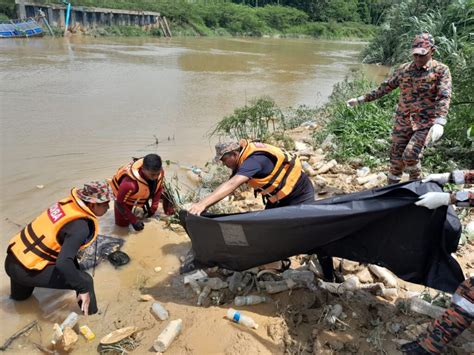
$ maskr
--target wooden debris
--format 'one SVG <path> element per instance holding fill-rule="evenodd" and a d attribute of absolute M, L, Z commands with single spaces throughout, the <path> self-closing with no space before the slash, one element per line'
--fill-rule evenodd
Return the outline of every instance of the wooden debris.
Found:
<path fill-rule="evenodd" d="M 8 338 L 5 342 L 0 348 L 0 351 L 5 351 L 13 341 L 27 332 L 35 326 L 37 325 L 37 320 L 35 320 Z"/>

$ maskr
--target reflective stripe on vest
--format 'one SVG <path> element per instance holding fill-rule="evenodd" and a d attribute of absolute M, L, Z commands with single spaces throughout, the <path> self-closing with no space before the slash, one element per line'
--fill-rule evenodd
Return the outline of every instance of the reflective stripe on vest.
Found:
<path fill-rule="evenodd" d="M 138 191 L 124 198 L 124 202 L 128 205 L 141 207 L 145 205 L 148 200 L 153 197 L 151 193 L 150 188 L 146 180 L 140 175 L 139 170 L 143 165 L 143 157 L 137 160 L 119 168 L 111 181 L 111 186 L 115 196 L 117 197 L 121 181 L 126 176 L 137 182 L 138 187 Z M 158 178 L 156 188 L 153 194 L 160 189 L 163 181 L 164 173 L 162 169 Z"/>
<path fill-rule="evenodd" d="M 275 165 L 271 173 L 267 176 L 263 178 L 250 178 L 248 184 L 258 192 L 267 197 L 270 202 L 274 203 L 288 196 L 292 191 L 302 172 L 301 163 L 297 157 L 277 147 L 259 142 L 253 142 L 246 140 L 241 140 L 240 145 L 242 148 L 238 163 L 239 167 L 248 157 L 257 152 L 263 153 L 271 158 L 275 161 Z"/>
<path fill-rule="evenodd" d="M 20 263 L 28 269 L 33 270 L 43 270 L 47 265 L 55 263 L 61 249 L 61 245 L 57 242 L 57 237 L 62 227 L 73 220 L 80 219 L 84 219 L 93 220 L 94 226 L 93 237 L 81 246 L 81 250 L 93 243 L 98 234 L 98 223 L 97 218 L 82 200 L 77 195 L 75 189 L 72 189 L 70 197 L 57 202 L 41 214 L 16 235 L 11 239 L 9 249 L 15 256 Z"/>

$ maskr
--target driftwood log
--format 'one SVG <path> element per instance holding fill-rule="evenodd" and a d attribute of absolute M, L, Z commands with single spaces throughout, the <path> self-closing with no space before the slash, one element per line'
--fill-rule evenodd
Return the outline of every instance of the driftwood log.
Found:
<path fill-rule="evenodd" d="M 0 347 L 0 351 L 5 351 L 14 340 L 30 330 L 32 328 L 37 325 L 37 320 L 35 320 L 20 330 L 18 331 L 7 339 L 4 344 Z"/>

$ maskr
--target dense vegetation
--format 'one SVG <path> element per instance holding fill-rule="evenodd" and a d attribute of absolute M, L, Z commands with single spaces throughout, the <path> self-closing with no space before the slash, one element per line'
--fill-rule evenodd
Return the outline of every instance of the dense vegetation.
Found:
<path fill-rule="evenodd" d="M 474 165 L 474 144 L 467 134 L 469 127 L 474 133 L 474 46 L 470 37 L 474 30 L 474 0 L 457 2 L 418 0 L 406 0 L 390 7 L 381 29 L 365 50 L 365 61 L 371 63 L 379 62 L 397 67 L 401 63 L 411 60 L 410 48 L 412 39 L 415 34 L 426 30 L 434 35 L 437 48 L 435 58 L 447 64 L 451 69 L 453 84 L 453 92 L 450 111 L 443 139 L 434 146 L 425 151 L 424 166 L 431 171 L 445 171 L 456 167 L 473 169 Z M 316 113 L 307 108 L 281 111 L 270 98 L 262 98 L 235 110 L 233 114 L 225 118 L 215 127 L 213 134 L 229 135 L 237 138 L 248 137 L 266 140 L 275 135 L 275 124 L 280 139 L 282 132 L 298 123 L 308 120 L 308 115 L 316 118 L 323 128 L 314 134 L 314 143 L 317 147 L 324 141 L 330 141 L 334 148 L 331 154 L 340 161 L 346 161 L 356 157 L 363 159 L 364 163 L 370 166 L 388 163 L 392 117 L 398 101 L 399 91 L 398 89 L 378 100 L 352 108 L 346 107 L 346 100 L 364 94 L 375 88 L 379 83 L 372 83 L 358 73 L 353 73 L 349 78 L 336 85 L 328 103 Z M 294 119 L 295 111 L 299 119 Z"/>
<path fill-rule="evenodd" d="M 303 35 L 327 38 L 371 38 L 376 30 L 372 16 L 379 18 L 382 14 L 382 10 L 375 11 L 373 15 L 369 15 L 370 11 L 361 10 L 364 14 L 359 15 L 358 9 L 369 9 L 366 4 L 371 2 L 375 4 L 375 0 L 327 1 L 320 0 L 280 1 L 249 2 L 222 0 L 95 0 L 71 0 L 72 4 L 76 6 L 91 6 L 109 8 L 156 11 L 166 16 L 170 22 L 174 34 L 181 35 L 237 35 L 252 36 L 273 35 L 277 34 L 285 36 Z M 140 35 L 146 34 L 143 30 L 105 29 L 103 34 Z M 5 13 L 11 17 L 14 13 L 12 0 L 0 0 L 0 13 Z M 36 2 L 47 4 L 61 2 L 58 0 L 37 0 Z M 386 4 L 388 0 L 377 0 Z M 375 5 L 370 9 L 376 9 Z"/>
<path fill-rule="evenodd" d="M 450 1 L 406 0 L 391 7 L 381 29 L 365 51 L 365 61 L 369 63 L 381 63 L 396 66 L 410 60 L 410 47 L 413 36 L 422 31 L 428 31 L 434 35 L 437 48 L 435 58 L 447 64 L 451 70 L 453 82 L 453 93 L 450 112 L 443 139 L 432 148 L 427 149 L 424 160 L 425 166 L 432 170 L 441 171 L 458 166 L 472 169 L 474 165 L 474 149 L 472 141 L 468 139 L 467 132 L 468 128 L 474 125 L 474 46 L 470 37 L 474 30 L 474 1 Z M 315 138 L 318 143 L 329 134 L 334 134 L 338 148 L 333 155 L 342 159 L 361 155 L 374 163 L 388 157 L 388 146 L 382 147 L 383 140 L 389 140 L 389 130 L 398 95 L 398 90 L 380 100 L 362 105 L 351 110 L 345 106 L 345 100 L 368 92 L 369 88 L 375 88 L 377 85 L 357 76 L 344 82 L 335 88 L 331 101 L 324 109 L 326 117 L 330 118 L 323 132 L 316 134 Z"/>

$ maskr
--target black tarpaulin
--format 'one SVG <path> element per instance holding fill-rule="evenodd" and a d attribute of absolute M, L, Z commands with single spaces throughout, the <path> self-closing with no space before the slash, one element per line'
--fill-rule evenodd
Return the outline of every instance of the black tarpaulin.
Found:
<path fill-rule="evenodd" d="M 318 253 L 384 266 L 404 280 L 452 293 L 464 278 L 458 262 L 449 255 L 456 250 L 461 232 L 461 225 L 452 207 L 442 207 L 432 210 L 414 205 L 419 196 L 429 191 L 442 191 L 440 186 L 434 183 L 423 183 L 416 181 L 317 201 L 311 204 L 286 207 L 241 214 L 196 216 L 187 214 L 183 217 L 186 230 L 191 239 L 196 261 L 206 266 L 215 266 L 240 271 L 295 255 Z"/>

